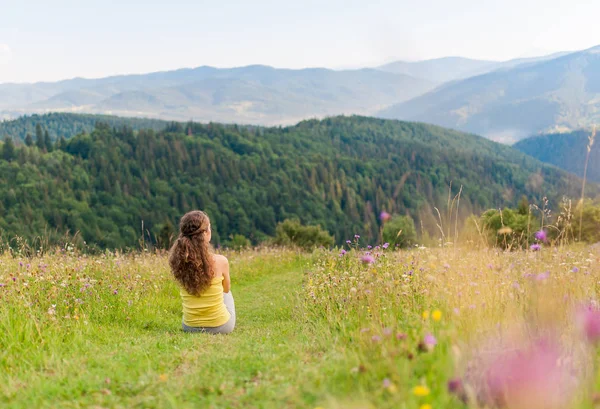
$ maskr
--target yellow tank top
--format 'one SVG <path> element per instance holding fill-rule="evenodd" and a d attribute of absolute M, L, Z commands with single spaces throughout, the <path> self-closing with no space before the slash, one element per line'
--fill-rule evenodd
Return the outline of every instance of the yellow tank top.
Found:
<path fill-rule="evenodd" d="M 181 287 L 180 294 L 182 298 L 183 310 L 183 321 L 185 325 L 192 327 L 218 327 L 228 322 L 231 316 L 225 307 L 223 299 L 223 288 L 222 283 L 224 276 L 213 278 L 209 287 L 199 296 L 191 295 Z"/>

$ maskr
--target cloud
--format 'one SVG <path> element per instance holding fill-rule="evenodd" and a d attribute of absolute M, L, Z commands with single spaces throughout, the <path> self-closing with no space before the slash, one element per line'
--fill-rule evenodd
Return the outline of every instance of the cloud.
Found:
<path fill-rule="evenodd" d="M 12 60 L 12 51 L 10 47 L 6 44 L 0 43 L 0 65 L 7 64 Z"/>

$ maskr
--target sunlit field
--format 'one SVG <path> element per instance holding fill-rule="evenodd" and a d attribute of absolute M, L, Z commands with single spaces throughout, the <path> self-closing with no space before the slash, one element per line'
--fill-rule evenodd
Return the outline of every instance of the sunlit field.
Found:
<path fill-rule="evenodd" d="M 342 250 L 318 250 L 311 254 L 287 250 L 265 249 L 229 253 L 239 326 L 229 337 L 181 332 L 181 307 L 176 284 L 171 279 L 165 254 L 136 253 L 88 256 L 62 251 L 32 259 L 6 253 L 0 258 L 0 406 L 12 408 L 243 408 L 470 408 L 499 407 L 525 409 L 593 408 L 598 396 L 598 362 L 595 344 L 600 338 L 600 313 L 596 311 L 600 273 L 597 266 L 600 251 L 594 247 L 543 247 L 539 250 L 505 252 L 496 249 L 436 248 L 417 247 L 401 251 L 364 248 L 358 237 Z"/>

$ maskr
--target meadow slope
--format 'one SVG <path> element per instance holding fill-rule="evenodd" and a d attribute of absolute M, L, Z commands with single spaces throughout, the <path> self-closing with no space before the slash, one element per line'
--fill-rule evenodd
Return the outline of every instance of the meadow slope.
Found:
<path fill-rule="evenodd" d="M 164 255 L 147 253 L 124 255 L 110 253 L 92 257 L 65 252 L 31 259 L 6 254 L 0 257 L 0 381 L 0 405 L 4 408 L 318 408 L 448 408 L 475 407 L 489 397 L 481 392 L 472 368 L 477 358 L 534 345 L 540 337 L 560 343 L 560 360 L 530 358 L 532 371 L 518 367 L 521 383 L 532 387 L 504 397 L 503 407 L 518 409 L 524 395 L 543 405 L 528 408 L 555 408 L 544 397 L 560 398 L 561 408 L 592 408 L 598 384 L 598 361 L 592 337 L 583 338 L 573 314 L 581 304 L 598 301 L 599 253 L 596 248 L 543 248 L 539 251 L 505 253 L 490 249 L 419 249 L 383 253 L 380 247 L 371 250 L 371 261 L 356 239 L 341 256 L 337 250 L 308 254 L 269 249 L 229 253 L 239 325 L 231 336 L 185 334 L 180 331 L 181 308 L 175 283 L 171 280 Z M 485 372 L 505 376 L 509 368 L 493 368 Z M 556 386 L 567 376 L 571 387 Z M 535 354 L 537 350 L 526 349 L 522 354 Z M 510 393 L 511 382 L 504 384 Z"/>

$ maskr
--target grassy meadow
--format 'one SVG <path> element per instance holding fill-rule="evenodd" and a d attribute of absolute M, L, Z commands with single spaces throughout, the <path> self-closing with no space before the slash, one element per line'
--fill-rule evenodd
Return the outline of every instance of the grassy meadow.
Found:
<path fill-rule="evenodd" d="M 0 257 L 0 407 L 5 408 L 363 408 L 404 408 L 408 409 L 505 407 L 514 409 L 593 408 L 599 388 L 598 361 L 594 343 L 600 334 L 594 313 L 600 284 L 599 249 L 592 247 L 542 247 L 540 251 L 504 252 L 498 249 L 440 248 L 416 248 L 400 251 L 364 248 L 358 238 L 343 250 L 318 250 L 311 254 L 279 249 L 246 250 L 228 253 L 237 312 L 237 328 L 232 335 L 185 334 L 180 330 L 181 308 L 177 286 L 170 276 L 165 254 L 139 253 L 89 256 L 63 251 L 32 258 L 6 253 Z"/>

